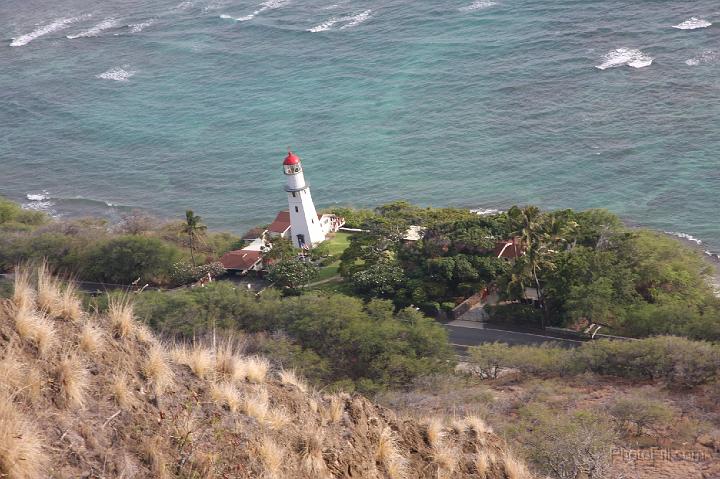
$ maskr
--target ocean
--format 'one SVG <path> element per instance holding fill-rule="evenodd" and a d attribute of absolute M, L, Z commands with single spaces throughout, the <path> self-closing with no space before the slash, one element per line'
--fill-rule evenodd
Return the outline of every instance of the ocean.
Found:
<path fill-rule="evenodd" d="M 344 205 L 363 207 L 400 199 L 426 205 L 493 210 L 530 202 L 545 208 L 608 208 L 635 224 L 684 235 L 720 252 L 720 4 L 710 0 L 555 0 L 439 1 L 237 0 L 118 0 L 3 0 L 0 4 L 0 194 L 59 216 L 98 214 L 113 217 L 137 208 L 165 217 L 179 217 L 190 207 L 214 228 L 239 232 L 272 220 L 276 212 L 287 206 L 281 164 L 288 147 L 301 156 L 317 207 Z"/>

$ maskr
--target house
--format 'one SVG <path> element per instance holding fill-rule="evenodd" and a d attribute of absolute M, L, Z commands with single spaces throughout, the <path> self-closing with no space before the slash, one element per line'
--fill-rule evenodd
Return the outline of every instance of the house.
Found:
<path fill-rule="evenodd" d="M 414 243 L 420 240 L 424 237 L 427 228 L 417 225 L 409 226 L 402 239 L 402 243 Z"/>
<path fill-rule="evenodd" d="M 280 237 L 286 239 L 290 238 L 291 232 L 291 223 L 289 211 L 280 211 L 276 216 L 273 222 L 268 226 L 267 231 L 270 237 Z"/>
<path fill-rule="evenodd" d="M 345 223 L 345 219 L 334 214 L 318 214 L 321 229 L 326 235 L 330 233 L 334 233 L 338 231 Z"/>
<path fill-rule="evenodd" d="M 263 266 L 262 255 L 261 251 L 258 251 L 250 249 L 242 249 L 240 250 L 230 251 L 222 256 L 220 260 L 226 270 L 232 272 L 244 274 L 250 271 L 257 271 L 261 270 Z"/>

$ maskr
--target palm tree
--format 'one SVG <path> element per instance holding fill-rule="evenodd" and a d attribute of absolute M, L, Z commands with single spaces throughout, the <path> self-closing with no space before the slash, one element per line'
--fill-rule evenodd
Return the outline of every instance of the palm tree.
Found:
<path fill-rule="evenodd" d="M 195 247 L 195 243 L 199 236 L 207 230 L 207 226 L 201 223 L 202 218 L 194 213 L 192 210 L 186 210 L 186 221 L 183 225 L 182 232 L 188 235 L 191 257 L 193 266 L 197 266 L 194 255 Z"/>

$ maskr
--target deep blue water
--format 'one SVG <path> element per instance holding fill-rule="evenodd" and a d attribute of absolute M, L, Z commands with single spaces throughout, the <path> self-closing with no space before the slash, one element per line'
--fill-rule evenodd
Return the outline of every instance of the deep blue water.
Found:
<path fill-rule="evenodd" d="M 0 2 L 0 194 L 61 214 L 114 213 L 138 206 L 167 217 L 192 208 L 212 226 L 238 231 L 269 221 L 286 203 L 280 163 L 289 145 L 302 157 L 318 208 L 338 204 L 371 206 L 402 198 L 425 205 L 502 209 L 514 203 L 535 203 L 547 208 L 607 207 L 632 222 L 663 230 L 688 233 L 720 250 L 720 130 L 720 6 L 716 1 L 522 0 L 474 1 L 312 0 L 271 1 L 176 1 L 4 0 Z M 693 17 L 718 24 L 693 30 L 672 28 Z M 27 194 L 47 196 L 45 201 L 28 201 Z"/>

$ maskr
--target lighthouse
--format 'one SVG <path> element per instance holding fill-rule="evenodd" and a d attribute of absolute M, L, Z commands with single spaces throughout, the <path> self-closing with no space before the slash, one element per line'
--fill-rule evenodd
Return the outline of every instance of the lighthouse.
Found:
<path fill-rule="evenodd" d="M 309 187 L 305 181 L 300 157 L 289 151 L 283 163 L 283 169 L 286 180 L 285 190 L 288 197 L 291 237 L 295 247 L 308 249 L 317 244 L 323 242 L 326 238 L 314 205 L 312 199 Z"/>

